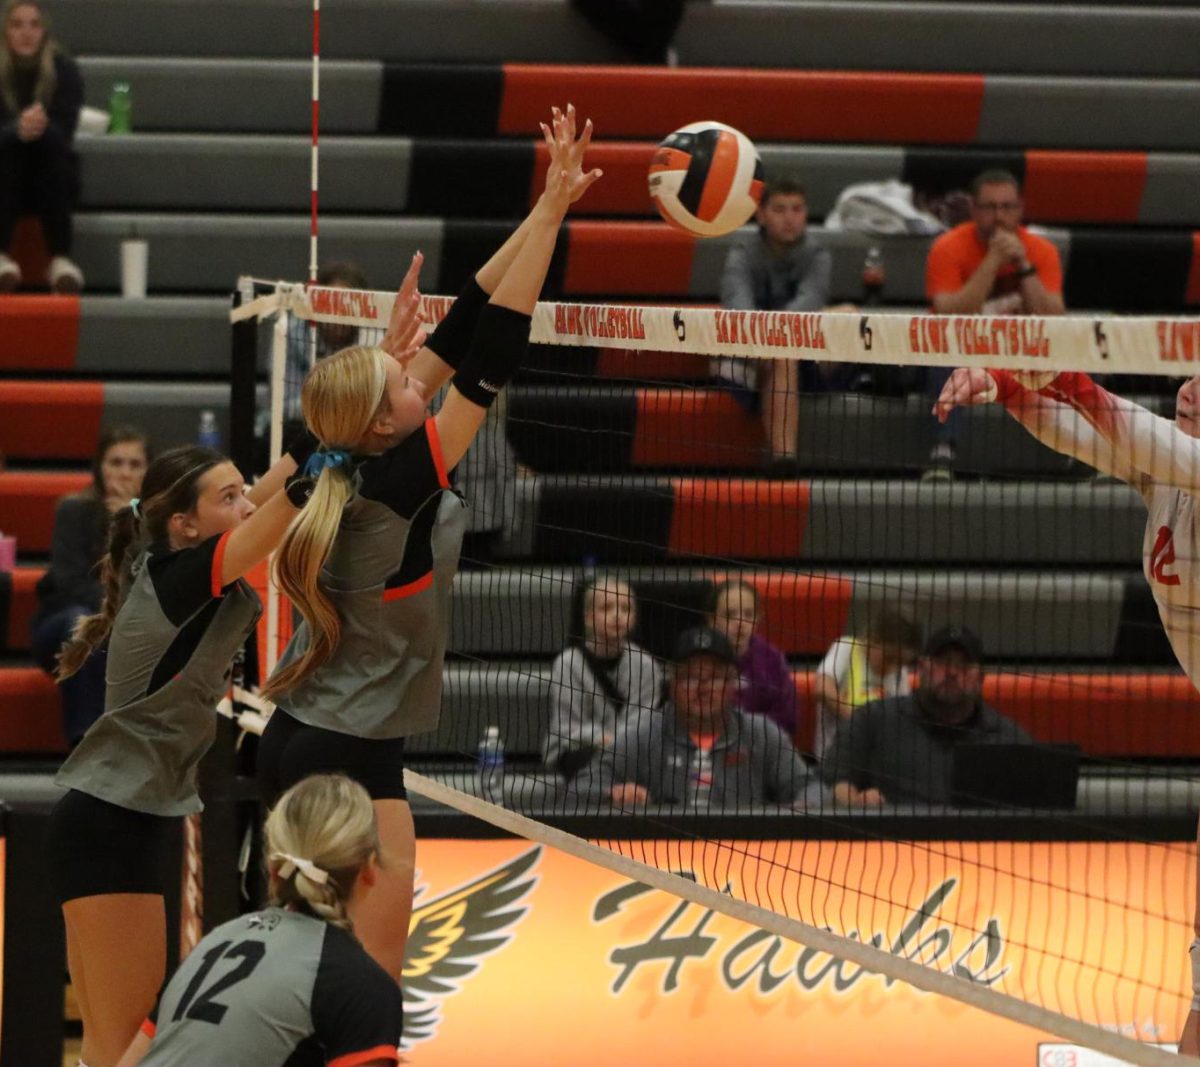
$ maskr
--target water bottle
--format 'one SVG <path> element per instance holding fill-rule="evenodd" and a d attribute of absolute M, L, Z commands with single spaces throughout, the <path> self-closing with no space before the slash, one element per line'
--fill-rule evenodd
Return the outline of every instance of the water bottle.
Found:
<path fill-rule="evenodd" d="M 208 409 L 201 411 L 197 436 L 197 445 L 220 452 L 221 444 L 221 437 L 214 411 Z"/>
<path fill-rule="evenodd" d="M 132 98 L 129 82 L 119 81 L 114 83 L 109 102 L 109 121 L 108 132 L 115 134 L 127 134 L 132 132 Z"/>
<path fill-rule="evenodd" d="M 503 805 L 503 791 L 505 752 L 498 726 L 489 724 L 478 748 L 478 792 L 480 797 L 492 804 Z"/>
<path fill-rule="evenodd" d="M 875 306 L 881 304 L 881 296 L 885 281 L 885 273 L 883 256 L 880 247 L 872 246 L 868 250 L 862 269 L 863 302 L 864 306 Z"/>

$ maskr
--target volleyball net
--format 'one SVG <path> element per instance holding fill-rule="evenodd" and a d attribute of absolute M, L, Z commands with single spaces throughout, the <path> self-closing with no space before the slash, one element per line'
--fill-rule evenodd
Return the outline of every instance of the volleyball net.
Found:
<path fill-rule="evenodd" d="M 1193 458 L 1169 428 L 1178 381 L 1200 357 L 1200 321 L 1111 317 L 946 317 L 868 310 L 808 314 L 542 302 L 534 315 L 530 357 L 457 472 L 471 515 L 454 600 L 439 729 L 410 741 L 410 789 L 761 927 L 762 950 L 746 957 L 744 981 L 771 983 L 774 936 L 808 945 L 798 966 L 850 983 L 864 972 L 945 994 L 1131 1061 L 1164 1064 L 1191 1000 L 1188 964 L 1200 700 L 1177 665 L 1141 567 L 1147 512 L 1132 469 L 1169 470 L 1185 490 Z M 233 319 L 240 338 L 232 423 L 255 428 L 257 469 L 264 470 L 299 424 L 299 386 L 306 367 L 336 348 L 381 337 L 393 294 L 242 280 Z M 681 634 L 710 626 L 728 636 L 741 672 L 715 740 L 687 716 L 709 679 L 688 680 L 694 655 L 677 664 Z M 964 366 L 1019 372 L 999 402 L 962 409 L 945 428 L 929 413 L 945 371 Z M 935 663 L 982 657 L 981 709 L 955 722 Z M 1151 531 L 1149 575 L 1178 599 L 1189 577 L 1168 532 Z M 261 641 L 267 671 L 292 632 L 292 612 L 272 591 Z M 1092 394 L 1063 397 L 1074 372 L 1091 374 L 1139 406 L 1109 410 Z M 606 655 L 604 612 L 628 619 L 640 657 Z M 1017 419 L 1020 403 L 1071 409 L 1041 441 Z M 504 742 L 504 776 L 478 755 L 490 725 Z M 785 389 L 786 453 L 768 424 L 775 390 Z M 451 299 L 425 296 L 424 319 L 437 323 Z"/>

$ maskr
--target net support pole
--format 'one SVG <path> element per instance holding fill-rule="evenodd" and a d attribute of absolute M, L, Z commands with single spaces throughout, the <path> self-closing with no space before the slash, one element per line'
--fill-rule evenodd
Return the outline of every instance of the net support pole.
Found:
<path fill-rule="evenodd" d="M 252 317 L 233 322 L 231 344 L 231 365 L 229 435 L 230 457 L 245 477 L 249 478 L 254 472 L 254 433 L 257 375 L 257 322 Z M 234 310 L 243 304 L 241 293 L 235 292 L 232 300 Z"/>
<path fill-rule="evenodd" d="M 312 108 L 311 176 L 310 189 L 311 196 L 310 211 L 310 241 L 308 278 L 310 283 L 315 283 L 318 272 L 318 243 L 319 223 L 318 200 L 319 150 L 320 51 L 320 0 L 313 0 Z"/>

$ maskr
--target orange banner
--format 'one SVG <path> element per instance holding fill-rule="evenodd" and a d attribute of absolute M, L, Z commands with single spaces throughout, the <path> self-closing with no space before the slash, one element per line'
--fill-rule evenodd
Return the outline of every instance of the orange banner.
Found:
<path fill-rule="evenodd" d="M 974 1067 L 1087 1067 L 1098 1059 L 1051 1036 L 869 972 L 529 841 L 420 841 L 417 889 L 405 974 L 405 1060 L 418 1067 L 472 1063 L 661 1067 L 665 1059 L 698 1067 L 747 1061 L 761 1067 L 801 1062 L 845 1067 L 930 1067 L 967 1061 Z M 723 889 L 742 899 L 861 940 L 1039 1005 L 1154 1043 L 1174 1042 L 1190 999 L 1187 946 L 1191 938 L 1192 850 L 1180 844 L 1074 843 L 689 842 L 615 842 L 622 853 Z"/>

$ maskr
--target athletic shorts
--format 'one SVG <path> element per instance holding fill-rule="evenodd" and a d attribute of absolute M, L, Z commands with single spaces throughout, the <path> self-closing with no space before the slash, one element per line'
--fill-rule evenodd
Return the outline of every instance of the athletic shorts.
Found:
<path fill-rule="evenodd" d="M 182 821 L 180 817 L 154 815 L 135 811 L 72 789 L 57 802 L 49 818 L 46 847 L 51 883 L 60 903 L 88 896 L 128 893 L 166 894 L 167 868 Z"/>
<path fill-rule="evenodd" d="M 373 800 L 393 799 L 408 800 L 403 778 L 404 762 L 404 739 L 366 739 L 302 723 L 277 706 L 271 716 L 258 748 L 257 774 L 261 799 L 269 806 L 287 789 L 308 776 L 318 773 L 342 773 L 361 784 Z"/>

